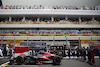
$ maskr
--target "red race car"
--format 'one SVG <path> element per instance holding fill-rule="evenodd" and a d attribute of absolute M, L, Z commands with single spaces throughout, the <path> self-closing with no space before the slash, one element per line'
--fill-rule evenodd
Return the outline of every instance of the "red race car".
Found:
<path fill-rule="evenodd" d="M 40 64 L 47 63 L 60 64 L 61 62 L 61 58 L 60 57 L 55 55 L 56 54 L 52 54 L 47 52 L 41 52 L 35 55 L 36 56 L 27 55 L 23 54 L 18 56 L 18 57 L 15 58 L 17 59 L 12 59 L 10 60 L 10 64 L 15 63 L 20 64 L 24 63 L 22 64 L 36 64 L 36 65 Z"/>

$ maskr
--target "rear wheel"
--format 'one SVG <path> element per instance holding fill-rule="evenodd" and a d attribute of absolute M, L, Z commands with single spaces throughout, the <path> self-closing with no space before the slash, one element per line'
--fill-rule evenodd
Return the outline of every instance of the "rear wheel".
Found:
<path fill-rule="evenodd" d="M 16 63 L 18 64 L 22 64 L 23 62 L 23 58 L 20 56 L 19 55 L 16 59 Z"/>

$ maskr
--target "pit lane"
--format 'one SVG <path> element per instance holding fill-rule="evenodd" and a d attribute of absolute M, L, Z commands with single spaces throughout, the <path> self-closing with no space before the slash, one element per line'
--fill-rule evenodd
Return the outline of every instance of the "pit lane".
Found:
<path fill-rule="evenodd" d="M 5 67 L 100 67 L 100 59 L 98 58 L 99 59 L 95 59 L 95 63 L 96 61 L 95 65 L 96 66 L 94 66 L 82 61 L 74 59 L 62 59 L 62 61 L 60 65 L 55 65 L 49 64 L 35 65 L 9 65 Z"/>

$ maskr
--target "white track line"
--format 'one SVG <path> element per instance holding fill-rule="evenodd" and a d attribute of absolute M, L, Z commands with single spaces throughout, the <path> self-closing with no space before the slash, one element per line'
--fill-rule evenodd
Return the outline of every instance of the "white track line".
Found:
<path fill-rule="evenodd" d="M 8 65 L 10 62 L 7 62 L 3 64 L 2 63 L 1 67 L 4 66 Z"/>

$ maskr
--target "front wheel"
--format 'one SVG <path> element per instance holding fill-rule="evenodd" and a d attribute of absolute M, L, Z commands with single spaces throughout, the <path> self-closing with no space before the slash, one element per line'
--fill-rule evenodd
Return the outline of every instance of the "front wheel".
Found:
<path fill-rule="evenodd" d="M 53 60 L 53 64 L 59 65 L 61 62 L 61 58 L 59 57 L 54 57 Z"/>

